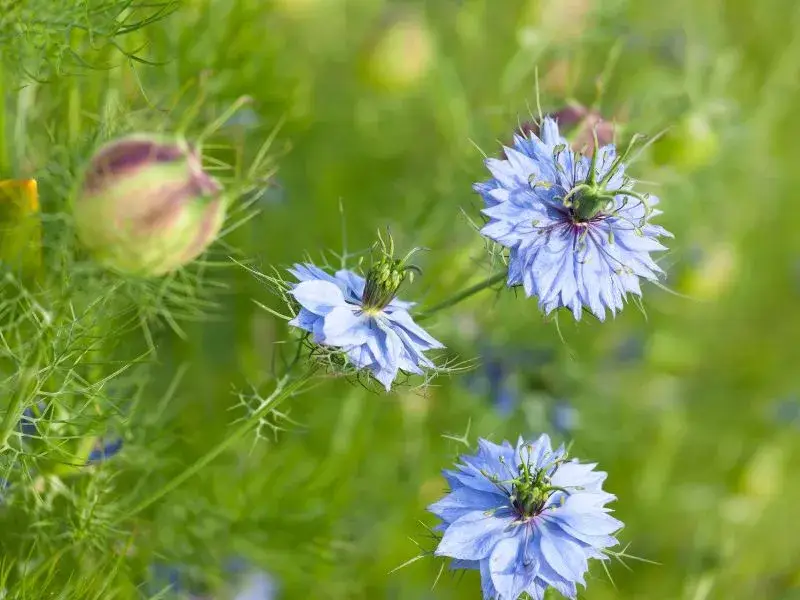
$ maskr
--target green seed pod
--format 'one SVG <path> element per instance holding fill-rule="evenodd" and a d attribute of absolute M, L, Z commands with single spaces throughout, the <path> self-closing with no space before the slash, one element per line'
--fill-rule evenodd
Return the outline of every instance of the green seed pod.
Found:
<path fill-rule="evenodd" d="M 84 175 L 81 188 L 72 208 L 78 238 L 99 262 L 122 273 L 144 276 L 158 276 L 174 271 L 195 259 L 215 240 L 225 219 L 226 205 L 222 197 L 222 185 L 203 171 L 199 152 L 183 140 L 158 135 L 132 134 L 106 144 L 95 153 Z"/>

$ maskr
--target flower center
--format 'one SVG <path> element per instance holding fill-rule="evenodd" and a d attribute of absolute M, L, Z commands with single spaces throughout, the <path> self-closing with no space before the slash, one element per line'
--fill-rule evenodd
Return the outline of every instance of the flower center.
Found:
<path fill-rule="evenodd" d="M 512 506 L 522 520 L 526 520 L 541 514 L 551 496 L 558 491 L 567 493 L 565 489 L 557 486 L 553 486 L 547 468 L 532 469 L 528 463 L 518 464 L 518 475 L 512 482 L 512 489 L 510 499 Z"/>
<path fill-rule="evenodd" d="M 577 223 L 586 223 L 590 221 L 594 218 L 610 205 L 613 206 L 614 196 L 609 194 L 606 191 L 596 187 L 591 187 L 587 190 L 577 192 L 572 201 L 570 209 L 573 217 Z"/>
<path fill-rule="evenodd" d="M 372 315 L 377 315 L 394 299 L 398 290 L 411 271 L 412 278 L 414 271 L 419 272 L 420 270 L 417 266 L 408 264 L 410 258 L 420 248 L 414 248 L 401 259 L 394 258 L 394 242 L 389 234 L 386 242 L 380 237 L 381 248 L 380 257 L 375 261 L 367 272 L 365 286 L 361 299 L 362 310 L 366 313 Z"/>
<path fill-rule="evenodd" d="M 379 312 L 393 300 L 397 291 L 405 279 L 407 269 L 403 267 L 401 260 L 384 257 L 371 267 L 367 274 L 365 287 L 362 297 L 362 305 L 365 312 L 375 314 Z"/>

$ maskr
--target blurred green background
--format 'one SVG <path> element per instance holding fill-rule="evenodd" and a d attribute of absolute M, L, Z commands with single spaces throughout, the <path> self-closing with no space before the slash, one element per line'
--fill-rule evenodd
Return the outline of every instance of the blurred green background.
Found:
<path fill-rule="evenodd" d="M 124 451 L 95 474 L 66 482 L 71 501 L 49 503 L 33 492 L 3 509 L 3 565 L 51 564 L 18 598 L 140 598 L 151 564 L 181 566 L 182 589 L 222 598 L 225 561 L 237 555 L 276 577 L 283 598 L 422 600 L 480 598 L 477 573 L 438 573 L 442 563 L 429 557 L 390 574 L 399 565 L 435 544 L 425 527 L 436 522 L 424 509 L 446 491 L 440 471 L 468 448 L 452 437 L 512 439 L 546 433 L 573 442 L 573 454 L 605 469 L 628 553 L 653 561 L 611 565 L 614 586 L 597 565 L 582 596 L 588 599 L 800 599 L 798 344 L 800 316 L 793 308 L 800 292 L 798 209 L 800 7 L 784 1 L 518 0 L 189 0 L 154 8 L 133 3 L 8 3 L 0 22 L 5 109 L 0 117 L 4 177 L 37 177 L 45 214 L 62 213 L 80 166 L 98 142 L 123 131 L 146 128 L 176 129 L 202 93 L 202 104 L 187 130 L 195 135 L 243 94 L 253 101 L 214 137 L 236 151 L 208 149 L 221 159 L 245 164 L 272 133 L 275 177 L 254 200 L 259 214 L 226 236 L 211 254 L 224 262 L 234 251 L 264 271 L 341 248 L 344 221 L 349 251 L 369 247 L 378 228 L 390 227 L 400 250 L 424 245 L 423 276 L 400 295 L 430 306 L 491 272 L 485 246 L 469 222 L 481 220 L 472 183 L 487 178 L 482 153 L 495 156 L 519 123 L 536 114 L 537 71 L 542 111 L 556 110 L 572 98 L 624 123 L 624 134 L 668 132 L 637 160 L 634 171 L 661 200 L 659 222 L 676 235 L 661 263 L 668 272 L 667 290 L 645 285 L 646 317 L 633 305 L 609 322 L 544 321 L 533 299 L 486 291 L 429 322 L 430 332 L 448 346 L 448 357 L 481 362 L 472 372 L 439 377 L 428 387 L 379 395 L 342 380 L 326 380 L 285 403 L 261 441 L 248 437 L 143 513 L 119 526 L 96 516 L 167 482 L 227 435 L 238 412 L 236 391 L 266 385 L 276 342 L 287 338 L 286 326 L 252 302 L 281 308 L 262 283 L 237 266 L 206 272 L 206 294 L 218 304 L 200 320 L 176 317 L 183 334 L 158 330 L 155 377 L 138 398 L 134 415 L 114 422 L 127 441 Z M 160 17 L 126 29 L 132 13 Z M 576 417 L 566 431 L 560 410 L 568 404 Z"/>

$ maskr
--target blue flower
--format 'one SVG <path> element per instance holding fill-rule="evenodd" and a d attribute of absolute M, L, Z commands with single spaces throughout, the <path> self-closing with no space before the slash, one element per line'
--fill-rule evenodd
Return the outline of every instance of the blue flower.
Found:
<path fill-rule="evenodd" d="M 428 350 L 445 347 L 414 322 L 408 311 L 415 304 L 399 300 L 394 296 L 404 277 L 400 261 L 381 261 L 368 272 L 366 279 L 349 270 L 338 270 L 334 276 L 311 264 L 296 264 L 290 271 L 300 282 L 293 285 L 290 293 L 301 307 L 297 316 L 288 323 L 311 333 L 315 344 L 341 349 L 356 368 L 368 370 L 388 391 L 400 371 L 421 375 L 424 368 L 433 368 L 434 364 L 423 353 Z"/>
<path fill-rule="evenodd" d="M 601 489 L 606 473 L 594 471 L 595 465 L 567 459 L 563 446 L 553 451 L 547 434 L 532 443 L 520 439 L 515 447 L 506 442 L 499 446 L 480 438 L 478 454 L 464 457 L 456 470 L 443 472 L 451 488 L 449 494 L 428 509 L 443 521 L 436 528 L 444 534 L 434 554 L 454 558 L 453 568 L 480 570 L 484 600 L 516 600 L 525 592 L 534 600 L 542 600 L 546 589 L 553 588 L 567 598 L 576 599 L 577 583 L 583 585 L 589 558 L 607 560 L 604 550 L 619 544 L 613 535 L 623 524 L 608 514 L 611 510 L 603 506 L 616 498 Z"/>
<path fill-rule="evenodd" d="M 651 207 L 658 203 L 657 197 L 644 195 L 633 190 L 633 180 L 624 175 L 624 161 L 631 148 L 618 157 L 614 145 L 605 145 L 590 158 L 574 152 L 560 134 L 555 120 L 544 118 L 541 139 L 533 134 L 526 138 L 515 135 L 513 148 L 504 148 L 506 160 L 487 159 L 486 165 L 494 178 L 474 186 L 486 204 L 482 212 L 490 219 L 481 231 L 484 236 L 509 249 L 508 286 L 522 286 L 527 296 L 538 296 L 539 308 L 547 314 L 560 307 L 569 308 L 577 321 L 585 308 L 603 321 L 608 309 L 613 314 L 622 309 L 628 293 L 641 296 L 639 277 L 656 282 L 663 272 L 650 256 L 650 252 L 666 250 L 657 238 L 672 235 L 661 227 L 650 223 L 649 218 L 661 213 Z"/>
<path fill-rule="evenodd" d="M 246 577 L 240 589 L 238 590 L 234 600 L 274 600 L 277 596 L 277 586 L 273 578 L 263 572 L 254 572 Z"/>
<path fill-rule="evenodd" d="M 91 452 L 87 458 L 87 464 L 97 463 L 112 457 L 120 451 L 123 445 L 123 441 L 120 437 L 110 442 L 99 442 Z"/>
<path fill-rule="evenodd" d="M 507 416 L 516 408 L 522 397 L 519 380 L 522 375 L 534 373 L 553 358 L 553 351 L 549 348 L 510 348 L 506 346 L 486 346 L 481 351 L 481 367 L 467 377 L 466 383 L 475 393 L 487 395 L 492 401 L 495 407 L 501 415 Z"/>
<path fill-rule="evenodd" d="M 578 427 L 580 418 L 578 410 L 566 400 L 558 400 L 553 405 L 551 409 L 550 421 L 553 428 L 557 433 L 563 436 L 569 435 Z"/>
<path fill-rule="evenodd" d="M 24 410 L 19 422 L 19 428 L 23 437 L 32 437 L 38 434 L 38 427 L 37 422 L 48 406 L 45 402 L 41 401 L 34 406 L 28 407 Z"/>

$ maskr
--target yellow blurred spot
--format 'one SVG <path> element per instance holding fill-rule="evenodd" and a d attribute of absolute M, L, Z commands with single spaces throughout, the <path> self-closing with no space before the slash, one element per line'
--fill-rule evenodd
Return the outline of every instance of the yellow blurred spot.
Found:
<path fill-rule="evenodd" d="M 546 0 L 540 3 L 541 10 L 540 25 L 543 31 L 559 40 L 561 43 L 581 37 L 587 28 L 589 14 L 593 7 L 593 0 Z"/>
<path fill-rule="evenodd" d="M 562 96 L 567 94 L 570 86 L 571 68 L 571 63 L 565 59 L 558 59 L 552 63 L 552 66 L 544 74 L 541 81 L 542 89 L 546 92 L 556 96 Z"/>
<path fill-rule="evenodd" d="M 735 274 L 737 266 L 737 257 L 733 248 L 727 245 L 720 245 L 705 254 L 698 266 L 690 271 L 685 277 L 682 287 L 689 296 L 703 300 L 714 300 L 723 294 L 727 289 Z"/>
<path fill-rule="evenodd" d="M 419 83 L 428 73 L 433 62 L 434 50 L 431 33 L 420 17 L 409 15 L 396 20 L 383 31 L 369 55 L 367 68 L 370 81 L 377 87 L 389 91 L 404 91 Z"/>
<path fill-rule="evenodd" d="M 14 267 L 21 267 L 23 272 L 28 274 L 39 269 L 41 262 L 41 224 L 38 217 L 40 207 L 39 203 L 37 182 L 31 178 L 24 180 L 0 180 L 0 261 Z"/>
<path fill-rule="evenodd" d="M 784 450 L 779 446 L 772 444 L 762 446 L 748 464 L 742 476 L 741 485 L 742 492 L 749 497 L 766 500 L 774 496 L 781 490 L 783 478 Z"/>
<path fill-rule="evenodd" d="M 295 17 L 304 18 L 313 16 L 320 11 L 342 3 L 341 0 L 274 0 L 275 9 L 279 12 L 291 17 Z"/>
<path fill-rule="evenodd" d="M 446 481 L 440 477 L 429 479 L 422 483 L 419 490 L 419 497 L 422 504 L 430 504 L 442 498 L 447 491 L 448 487 Z"/>

